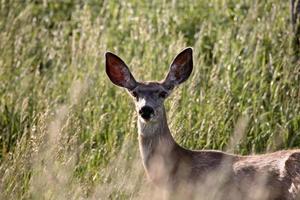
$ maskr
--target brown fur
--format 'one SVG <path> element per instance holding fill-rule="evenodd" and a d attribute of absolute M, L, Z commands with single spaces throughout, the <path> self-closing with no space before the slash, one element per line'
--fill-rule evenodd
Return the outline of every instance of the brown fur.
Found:
<path fill-rule="evenodd" d="M 274 153 L 250 156 L 242 156 L 229 154 L 219 151 L 208 150 L 206 151 L 193 151 L 182 148 L 175 142 L 171 135 L 167 125 L 163 130 L 150 137 L 139 136 L 140 148 L 147 148 L 149 154 L 146 158 L 142 155 L 146 171 L 150 179 L 158 186 L 165 186 L 173 191 L 178 191 L 183 186 L 187 186 L 191 194 L 195 193 L 205 182 L 204 187 L 210 184 L 218 184 L 220 188 L 218 192 L 225 194 L 229 191 L 234 191 L 235 198 L 238 196 L 242 197 L 236 199 L 245 199 L 251 196 L 251 189 L 257 185 L 264 190 L 266 199 L 278 199 L 285 200 L 295 199 L 300 179 L 300 150 L 293 150 L 279 151 Z M 218 178 L 223 177 L 219 180 L 206 180 L 212 178 Z"/>

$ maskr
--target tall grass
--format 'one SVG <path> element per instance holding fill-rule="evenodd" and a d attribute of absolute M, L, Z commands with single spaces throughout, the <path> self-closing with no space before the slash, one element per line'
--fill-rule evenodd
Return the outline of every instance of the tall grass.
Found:
<path fill-rule="evenodd" d="M 169 124 L 176 141 L 184 147 L 195 149 L 220 149 L 242 154 L 259 153 L 281 149 L 300 147 L 300 65 L 292 62 L 293 58 L 291 47 L 292 36 L 288 1 L 277 0 L 257 1 L 237 0 L 138 1 L 56 1 L 5 1 L 0 2 L 0 194 L 0 199 L 130 199 L 153 198 L 153 187 L 147 181 L 139 158 L 137 142 L 136 119 L 132 103 L 126 93 L 109 82 L 104 70 L 104 52 L 108 50 L 115 52 L 125 60 L 138 80 L 159 80 L 163 78 L 173 57 L 186 46 L 192 46 L 194 50 L 194 70 L 191 78 L 173 94 L 167 103 Z M 240 129 L 244 134 L 239 135 Z"/>

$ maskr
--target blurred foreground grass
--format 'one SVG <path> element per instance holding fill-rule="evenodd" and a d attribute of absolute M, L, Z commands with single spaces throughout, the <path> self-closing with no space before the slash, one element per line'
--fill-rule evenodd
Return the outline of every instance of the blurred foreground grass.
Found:
<path fill-rule="evenodd" d="M 103 0 L 77 1 L 4 1 L 0 5 L 0 199 L 130 199 L 153 198 L 151 185 L 147 182 L 138 153 L 136 123 L 133 107 L 127 94 L 110 83 L 104 71 L 104 51 L 109 50 L 115 52 L 125 60 L 138 80 L 159 80 L 163 78 L 173 57 L 186 46 L 192 46 L 194 50 L 194 71 L 191 78 L 175 92 L 167 103 L 169 123 L 174 136 L 179 144 L 191 149 L 221 149 L 243 154 L 259 153 L 281 149 L 300 147 L 300 65 L 293 63 L 291 45 L 291 27 L 288 1 L 274 0 L 261 1 L 235 0 L 220 0 L 206 1 L 202 0 L 174 1 L 124 1 L 120 2 Z"/>

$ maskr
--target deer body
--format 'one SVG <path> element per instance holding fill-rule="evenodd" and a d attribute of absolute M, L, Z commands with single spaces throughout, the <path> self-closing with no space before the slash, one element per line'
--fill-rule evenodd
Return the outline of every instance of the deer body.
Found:
<path fill-rule="evenodd" d="M 206 182 L 206 178 L 215 173 L 225 173 L 225 178 L 224 183 L 220 183 L 219 180 L 213 180 L 213 184 L 228 184 L 225 192 L 233 189 L 235 198 L 237 194 L 240 195 L 240 199 L 246 199 L 245 196 L 250 195 L 249 188 L 254 187 L 250 185 L 257 181 L 260 187 L 264 188 L 265 196 L 271 199 L 294 199 L 297 192 L 296 184 L 299 184 L 297 177 L 299 178 L 300 166 L 300 150 L 294 150 L 279 151 L 274 153 L 251 156 L 241 156 L 229 154 L 219 151 L 208 150 L 196 151 L 187 150 L 179 146 L 174 140 L 168 128 L 165 116 L 157 125 L 149 124 L 141 124 L 144 122 L 138 122 L 139 138 L 139 145 L 144 166 L 150 180 L 160 186 L 167 186 L 175 189 L 183 184 L 191 191 L 197 189 L 199 181 Z M 230 195 L 227 199 L 233 199 Z M 253 188 L 255 191 L 257 188 Z"/>
<path fill-rule="evenodd" d="M 188 150 L 178 145 L 174 140 L 169 129 L 164 106 L 163 101 L 175 87 L 186 80 L 192 72 L 192 49 L 188 48 L 183 51 L 174 59 L 169 72 L 165 79 L 161 82 L 150 82 L 142 83 L 135 81 L 128 68 L 124 62 L 118 57 L 111 53 L 106 53 L 106 72 L 112 82 L 117 85 L 125 88 L 134 97 L 138 118 L 139 146 L 144 167 L 149 178 L 154 184 L 160 187 L 168 189 L 171 193 L 178 192 L 184 195 L 183 198 L 218 199 L 258 199 L 281 200 L 291 200 L 297 198 L 300 181 L 300 150 L 288 150 L 267 154 L 251 156 L 242 156 L 229 154 L 219 151 L 210 150 L 202 151 L 196 151 Z M 217 191 L 215 196 L 198 197 L 197 194 L 207 195 L 208 190 Z"/>

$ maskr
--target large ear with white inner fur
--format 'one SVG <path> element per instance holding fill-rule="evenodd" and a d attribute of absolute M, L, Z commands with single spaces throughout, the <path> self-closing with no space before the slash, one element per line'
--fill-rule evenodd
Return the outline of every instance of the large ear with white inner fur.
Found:
<path fill-rule="evenodd" d="M 186 48 L 175 57 L 170 67 L 168 75 L 167 75 L 162 84 L 165 88 L 169 90 L 174 88 L 174 87 L 187 80 L 189 77 L 193 69 L 193 59 L 192 52 L 193 52 L 192 48 Z"/>
<path fill-rule="evenodd" d="M 106 72 L 110 80 L 115 84 L 121 87 L 124 87 L 130 90 L 134 89 L 136 87 L 137 83 L 136 81 L 130 72 L 129 68 L 127 66 L 121 58 L 120 58 L 116 55 L 110 52 L 106 52 L 105 56 L 106 60 Z"/>

